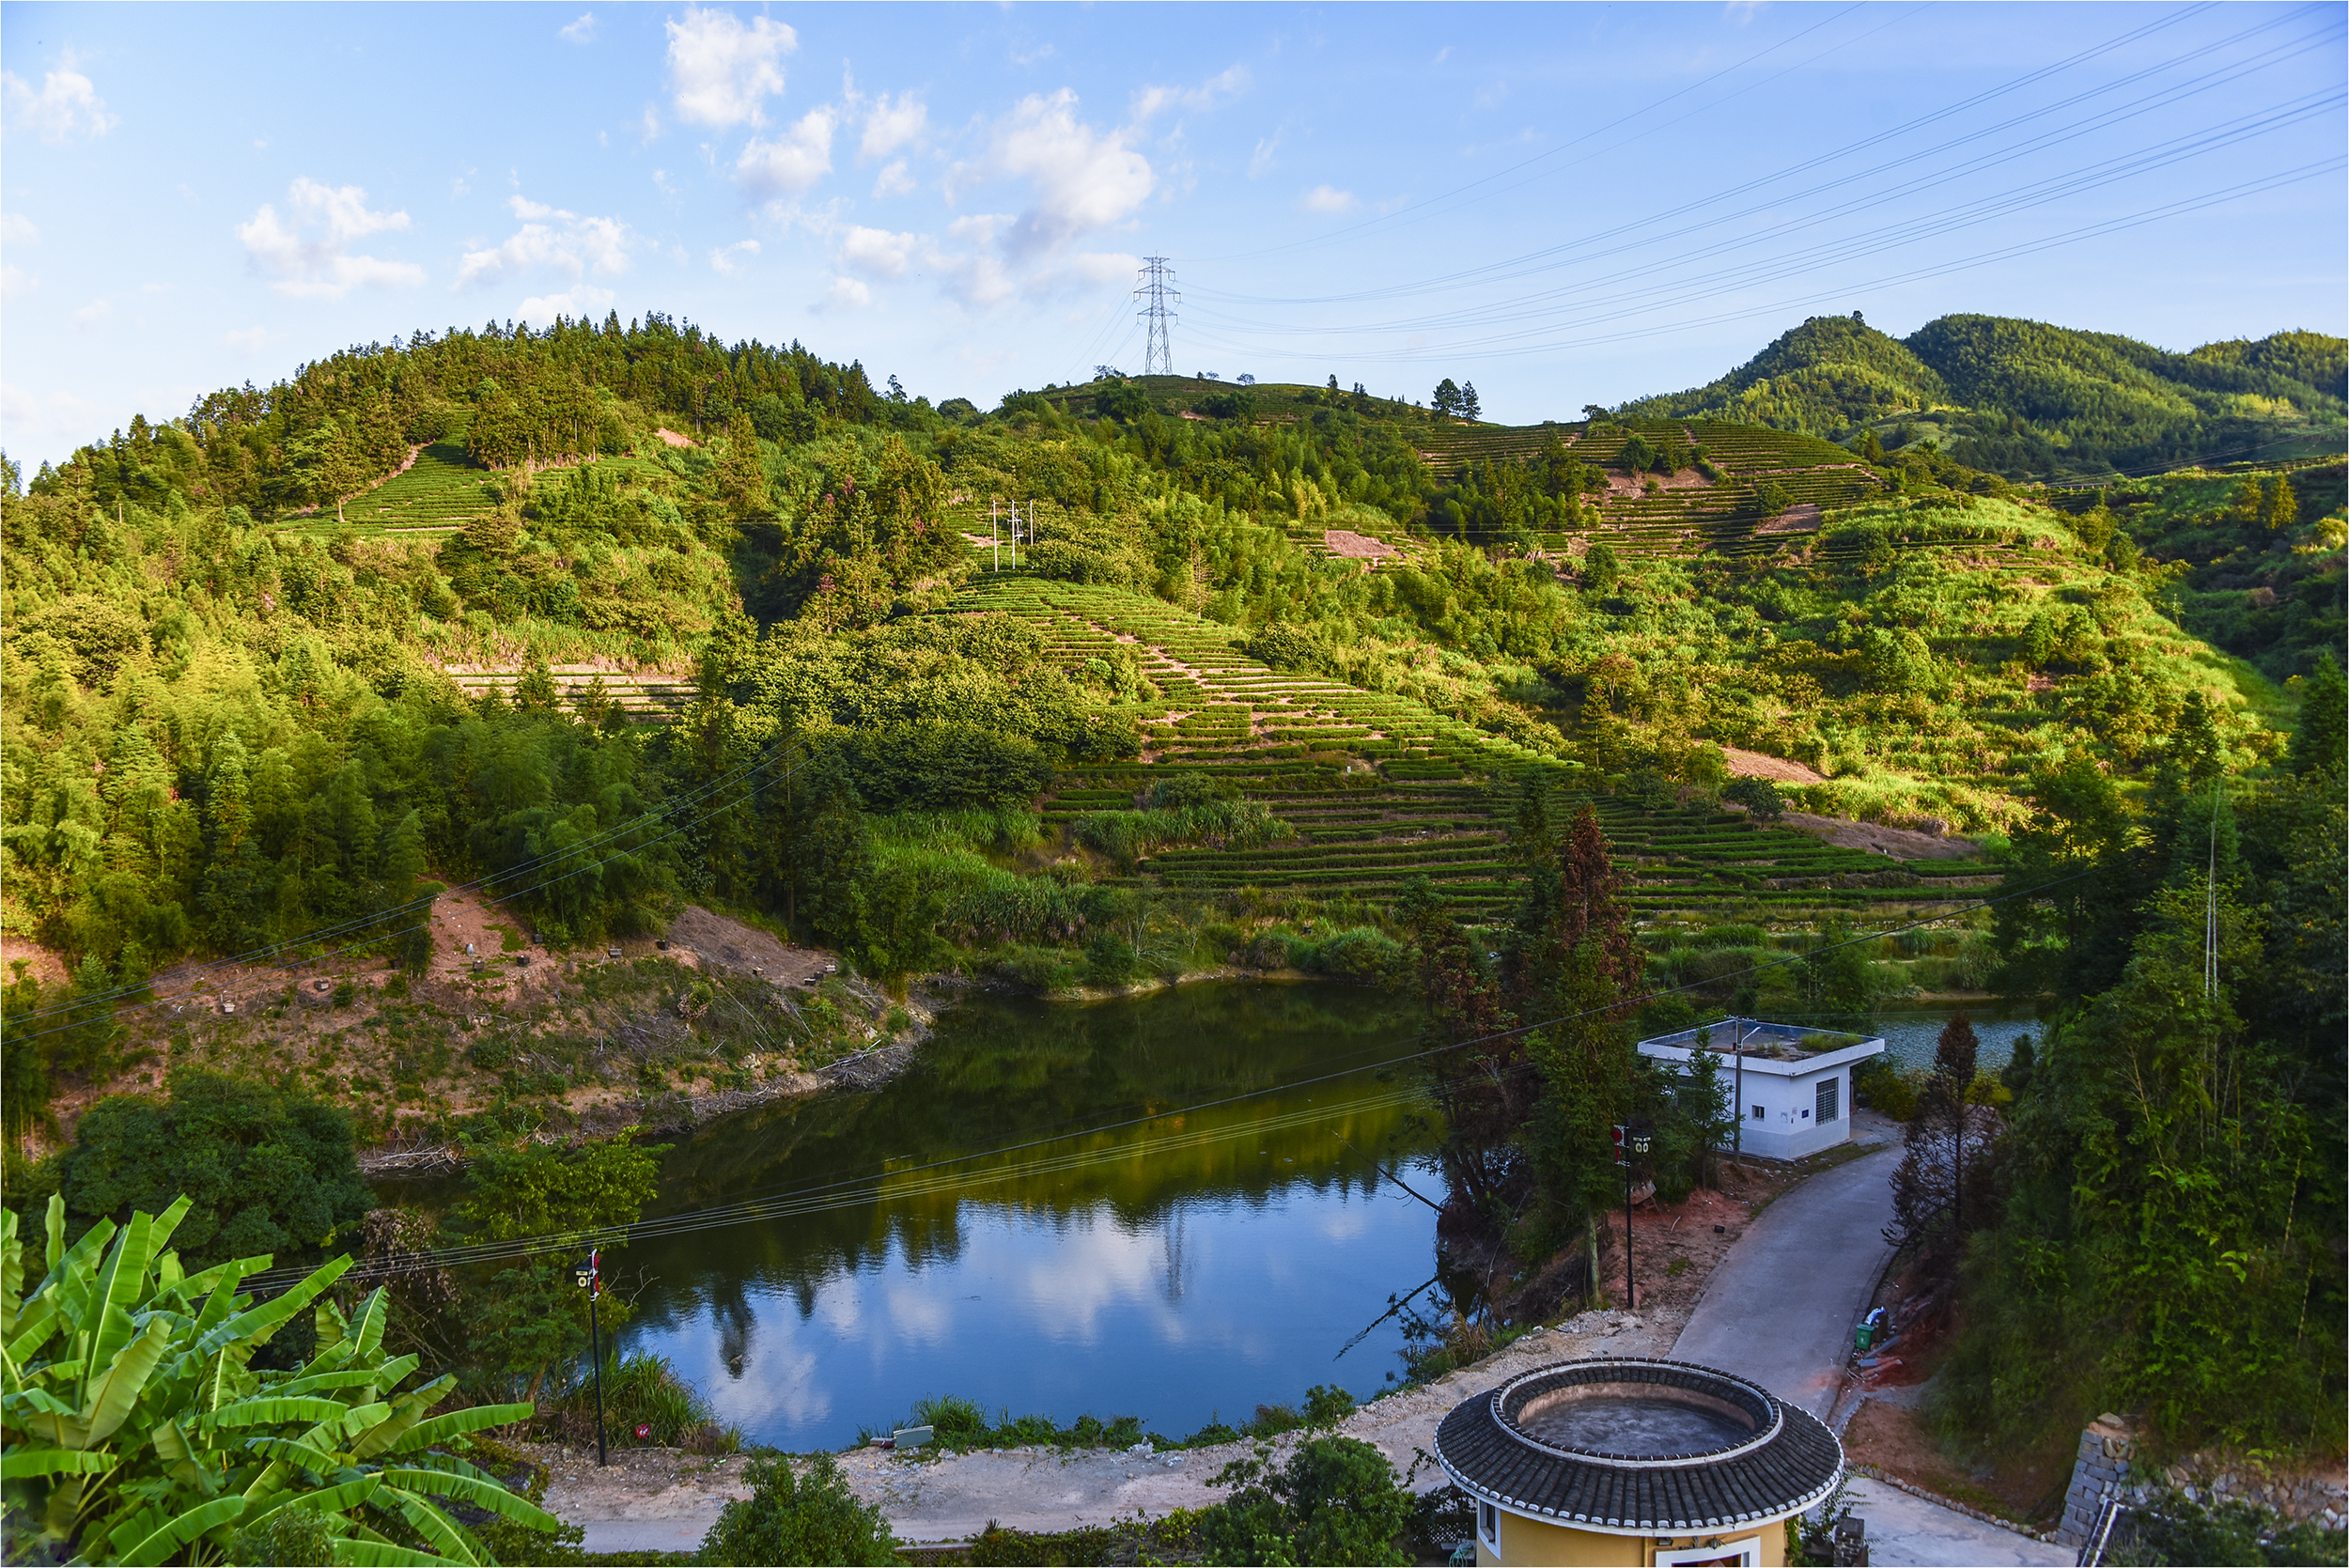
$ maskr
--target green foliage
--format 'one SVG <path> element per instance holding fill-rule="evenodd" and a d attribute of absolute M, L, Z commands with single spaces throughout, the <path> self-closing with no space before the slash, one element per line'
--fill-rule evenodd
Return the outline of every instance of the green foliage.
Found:
<path fill-rule="evenodd" d="M 450 1298 L 439 1305 L 444 1356 L 478 1387 L 523 1392 L 535 1404 L 548 1377 L 587 1351 L 590 1336 L 588 1293 L 576 1287 L 571 1269 L 589 1249 L 633 1223 L 657 1188 L 662 1145 L 639 1145 L 628 1132 L 570 1146 L 539 1143 L 494 1143 L 475 1147 L 466 1168 L 465 1185 L 443 1227 L 443 1241 L 454 1246 L 537 1239 L 541 1248 L 528 1258 L 462 1269 Z M 629 1315 L 624 1300 L 607 1292 L 598 1310 L 603 1333 L 611 1334 Z"/>
<path fill-rule="evenodd" d="M 719 1425 L 708 1399 L 679 1374 L 666 1358 L 642 1350 L 623 1355 L 615 1348 L 606 1350 L 600 1394 L 608 1446 L 679 1448 L 704 1453 L 730 1453 L 741 1446 L 739 1431 Z M 575 1366 L 566 1385 L 543 1400 L 537 1429 L 550 1438 L 582 1448 L 596 1442 L 597 1390 L 591 1364 Z"/>
<path fill-rule="evenodd" d="M 261 1251 L 294 1261 L 319 1256 L 373 1206 L 373 1195 L 357 1172 L 350 1116 L 343 1110 L 276 1088 L 186 1068 L 171 1074 L 164 1100 L 125 1095 L 106 1098 L 82 1117 L 58 1167 L 69 1227 L 76 1234 L 104 1219 L 126 1225 L 134 1212 L 161 1213 L 177 1199 L 185 1208 L 174 1233 L 190 1267 L 200 1269 Z"/>
<path fill-rule="evenodd" d="M 1784 801 L 1775 784 L 1770 779 L 1755 777 L 1738 777 L 1730 782 L 1722 790 L 1723 799 L 1744 806 L 1758 822 L 1774 823 L 1783 815 Z"/>
<path fill-rule="evenodd" d="M 401 1390 L 416 1362 L 383 1350 L 389 1298 L 379 1289 L 348 1316 L 325 1294 L 350 1265 L 341 1258 L 260 1306 L 238 1285 L 268 1265 L 267 1256 L 233 1260 L 190 1274 L 166 1244 L 191 1209 L 184 1198 L 156 1216 L 137 1211 L 121 1227 L 107 1219 L 68 1248 L 62 1199 L 50 1202 L 43 1280 L 22 1297 L 26 1249 L 15 1213 L 0 1211 L 0 1333 L 9 1338 L 0 1424 L 8 1444 L 6 1532 L 10 1560 L 207 1561 L 235 1551 L 238 1561 L 486 1562 L 478 1537 L 445 1512 L 452 1503 L 549 1531 L 560 1524 L 452 1452 L 469 1433 L 527 1416 L 527 1407 L 488 1405 L 429 1417 L 451 1379 Z M 254 1354 L 314 1302 L 317 1353 L 293 1370 L 255 1370 Z"/>
<path fill-rule="evenodd" d="M 2135 1565 L 2252 1564 L 2331 1565 L 2349 1556 L 2349 1532 L 2313 1521 L 2295 1523 L 2240 1498 L 2216 1503 L 2191 1498 L 2174 1488 L 2164 1488 L 2146 1503 L 2132 1507 L 2120 1522 L 2104 1560 L 2111 1563 Z"/>
<path fill-rule="evenodd" d="M 881 1508 L 858 1501 L 831 1453 L 818 1453 L 798 1462 L 784 1456 L 754 1458 L 743 1475 L 752 1496 L 726 1503 L 704 1542 L 697 1560 L 713 1564 L 894 1564 L 898 1546 Z"/>
<path fill-rule="evenodd" d="M 1402 1543 L 1413 1518 L 1414 1499 L 1383 1454 L 1371 1445 L 1350 1437 L 1322 1436 L 1301 1442 L 1283 1467 L 1270 1467 L 1268 1447 L 1255 1458 L 1228 1465 L 1220 1482 L 1238 1486 L 1226 1500 L 1203 1512 L 1198 1520 L 1199 1536 L 1209 1562 L 1233 1564 L 1405 1563 Z"/>
<path fill-rule="evenodd" d="M 2337 757 L 2315 750 L 2300 770 L 2251 785 L 2224 785 L 2211 768 L 2182 757 L 2139 807 L 2084 770 L 2045 781 L 2043 824 L 2021 842 L 2017 878 L 2074 875 L 2072 887 L 2023 901 L 2000 927 L 2011 964 L 2060 989 L 2072 1002 L 2049 1029 L 2011 1110 L 2012 1133 L 1998 1145 L 2000 1206 L 1994 1230 L 1975 1239 L 1967 1262 L 1968 1324 L 1952 1364 L 1944 1419 L 1970 1443 L 2011 1441 L 2108 1409 L 2143 1410 L 2161 1444 L 2327 1449 L 2341 1443 L 2341 1325 L 2347 1298 L 2339 1250 L 2318 1242 L 2342 1227 L 2343 1109 L 2337 1045 L 2349 1017 L 2337 950 L 2342 927 L 2343 778 Z M 2217 986 L 2204 981 L 2215 862 Z"/>
<path fill-rule="evenodd" d="M 1617 415 L 1634 419 L 1722 418 L 1835 437 L 1873 426 L 1932 429 L 1957 459 L 2013 478 L 2091 475 L 2297 444 L 2307 451 L 2339 450 L 2343 416 L 2342 339 L 2291 332 L 2251 343 L 2213 344 L 2182 356 L 2123 337 L 1994 317 L 1952 316 L 1935 319 L 1906 339 L 1894 340 L 1851 317 L 1812 318 L 1779 338 L 1746 365 L 1703 388 L 1625 404 Z"/>

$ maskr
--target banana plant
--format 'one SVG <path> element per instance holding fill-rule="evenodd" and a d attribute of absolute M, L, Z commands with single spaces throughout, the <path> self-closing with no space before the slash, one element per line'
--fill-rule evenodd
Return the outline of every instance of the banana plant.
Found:
<path fill-rule="evenodd" d="M 528 1418 L 530 1405 L 486 1405 L 430 1415 L 455 1382 L 449 1376 L 402 1390 L 419 1360 L 383 1352 L 389 1298 L 379 1287 L 347 1315 L 326 1293 L 351 1265 L 348 1256 L 326 1264 L 291 1289 L 261 1302 L 239 1286 L 271 1263 L 265 1254 L 187 1274 L 166 1242 L 191 1205 L 184 1196 L 157 1216 L 135 1212 L 125 1226 L 105 1219 L 68 1246 L 62 1200 L 52 1197 L 45 1219 L 44 1276 L 26 1293 L 26 1245 L 16 1214 L 0 1211 L 0 1555 L 7 1559 L 138 1564 L 224 1562 L 239 1531 L 264 1529 L 282 1510 L 303 1508 L 323 1515 L 337 1564 L 484 1564 L 491 1560 L 476 1536 L 448 1513 L 450 1503 L 496 1514 L 543 1531 L 561 1524 L 453 1452 L 468 1434 Z M 315 1315 L 317 1353 L 297 1371 L 253 1369 L 253 1354 L 306 1308 Z"/>

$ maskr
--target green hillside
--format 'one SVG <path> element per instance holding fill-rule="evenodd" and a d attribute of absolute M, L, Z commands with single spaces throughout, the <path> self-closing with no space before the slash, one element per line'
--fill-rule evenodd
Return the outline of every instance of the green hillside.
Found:
<path fill-rule="evenodd" d="M 1634 400 L 1617 411 L 1627 420 L 1727 418 L 1848 442 L 1868 431 L 1889 448 L 1931 442 L 1960 462 L 2015 479 L 2097 477 L 2215 461 L 2276 461 L 2342 451 L 2349 342 L 2313 333 L 2280 333 L 2257 341 L 2215 343 L 2181 355 L 2120 336 L 2004 318 L 1943 316 L 1899 341 L 1864 325 L 1858 317 L 1811 318 L 1726 378 L 1689 392 Z"/>
<path fill-rule="evenodd" d="M 398 947 L 393 911 L 417 884 L 479 878 L 558 943 L 657 928 L 688 898 L 770 918 L 884 976 L 951 967 L 1036 985 L 1244 960 L 1370 973 L 1395 959 L 1394 900 L 1419 873 L 1472 919 L 1499 918 L 1518 894 L 1508 827 L 1530 783 L 1593 802 L 1657 931 L 1726 921 L 1797 932 L 1831 914 L 1931 908 L 1988 873 L 1967 843 L 1906 862 L 1730 810 L 1732 776 L 1766 772 L 1797 811 L 1997 844 L 2030 823 L 2035 780 L 2086 759 L 2144 788 L 2189 744 L 2243 770 L 2268 766 L 2316 649 L 2339 629 L 2339 469 L 2159 482 L 2096 496 L 2022 490 L 1923 445 L 1866 458 L 1811 432 L 1698 416 L 1493 427 L 1338 390 L 1155 377 L 1012 394 L 997 410 L 877 395 L 862 368 L 653 319 L 413 340 L 337 355 L 265 392 L 221 393 L 182 421 L 132 427 L 5 496 L 0 644 L 6 929 L 96 986 L 212 954 Z M 1930 384 L 1903 349 L 1838 325 L 1804 339 L 1864 349 L 1876 390 Z M 765 759 L 778 747 L 817 770 L 786 784 Z M 96 1045 L 33 1064 L 70 1077 Z M 1807 375 L 1794 350 L 1755 390 Z"/>

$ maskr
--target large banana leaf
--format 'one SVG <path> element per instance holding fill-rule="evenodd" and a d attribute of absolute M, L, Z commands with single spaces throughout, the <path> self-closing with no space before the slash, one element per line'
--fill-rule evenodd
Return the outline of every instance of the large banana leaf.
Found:
<path fill-rule="evenodd" d="M 18 1235 L 20 1221 L 14 1210 L 0 1210 L 0 1341 L 13 1337 L 15 1322 L 22 1299 L 24 1269 L 22 1247 Z"/>
<path fill-rule="evenodd" d="M 334 1564 L 360 1568 L 468 1568 L 471 1560 L 450 1559 L 391 1545 L 387 1542 L 338 1536 L 333 1544 Z"/>
<path fill-rule="evenodd" d="M 560 1529 L 563 1521 L 491 1481 L 448 1471 L 407 1467 L 387 1467 L 379 1473 L 387 1482 L 425 1496 L 443 1496 L 496 1513 L 539 1530 Z"/>
<path fill-rule="evenodd" d="M 199 1350 L 208 1355 L 235 1340 L 257 1345 L 265 1343 L 275 1331 L 348 1271 L 353 1261 L 347 1255 L 326 1263 L 280 1297 L 239 1312 L 210 1331 L 198 1343 Z"/>
<path fill-rule="evenodd" d="M 205 1502 L 182 1514 L 137 1542 L 118 1551 L 114 1560 L 125 1568 L 148 1568 L 163 1562 L 181 1546 L 211 1529 L 238 1518 L 245 1505 L 242 1496 L 231 1495 Z"/>
<path fill-rule="evenodd" d="M 39 1296 L 27 1302 L 20 1312 L 14 1336 L 7 1343 L 6 1353 L 9 1361 L 21 1368 L 48 1339 L 59 1324 L 59 1303 L 49 1296 Z"/>
<path fill-rule="evenodd" d="M 478 1406 L 447 1413 L 418 1423 L 397 1442 L 395 1452 L 407 1452 L 424 1449 L 471 1432 L 528 1420 L 536 1413 L 535 1406 L 527 1403 Z"/>
<path fill-rule="evenodd" d="M 396 1386 L 418 1362 L 412 1355 L 397 1362 L 300 1375 L 290 1382 L 273 1386 L 271 1392 L 280 1396 L 305 1395 L 339 1389 Z"/>
<path fill-rule="evenodd" d="M 386 1288 L 380 1286 L 367 1297 L 352 1334 L 356 1355 L 363 1357 L 371 1355 L 381 1343 L 387 1322 L 389 1301 Z"/>
<path fill-rule="evenodd" d="M 91 1334 L 82 1374 L 85 1395 L 133 1333 L 129 1307 L 145 1296 L 150 1239 L 155 1220 L 145 1213 L 134 1213 L 102 1261 L 92 1293 L 89 1312 L 82 1327 Z M 184 1197 L 173 1206 L 184 1214 L 187 1201 Z"/>
<path fill-rule="evenodd" d="M 291 1489 L 279 1491 L 258 1499 L 248 1498 L 240 1528 L 257 1529 L 284 1508 L 299 1505 L 330 1514 L 340 1514 L 367 1501 L 382 1483 L 382 1477 L 372 1475 L 321 1489 Z"/>
<path fill-rule="evenodd" d="M 272 1389 L 270 1393 L 228 1404 L 210 1413 L 209 1424 L 219 1427 L 240 1427 L 285 1422 L 341 1422 L 348 1408 L 334 1399 L 319 1396 L 281 1396 Z"/>
<path fill-rule="evenodd" d="M 89 1394 L 83 1415 L 86 1428 L 80 1446 L 86 1447 L 110 1437 L 128 1420 L 149 1377 L 169 1349 L 171 1324 L 160 1314 L 148 1321 L 145 1330 L 119 1349 Z"/>
<path fill-rule="evenodd" d="M 387 1501 L 396 1506 L 409 1524 L 430 1544 L 455 1560 L 474 1565 L 482 1560 L 475 1545 L 468 1539 L 465 1532 L 427 1498 L 387 1483 L 378 1495 L 377 1507 Z"/>
<path fill-rule="evenodd" d="M 118 1462 L 116 1455 L 84 1450 L 58 1448 L 34 1449 L 15 1448 L 0 1456 L 0 1480 L 12 1480 L 49 1475 L 102 1473 L 115 1467 Z"/>

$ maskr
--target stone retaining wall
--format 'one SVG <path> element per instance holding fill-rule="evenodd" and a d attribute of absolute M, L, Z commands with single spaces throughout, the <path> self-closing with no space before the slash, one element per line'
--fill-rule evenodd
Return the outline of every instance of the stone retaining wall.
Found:
<path fill-rule="evenodd" d="M 2077 1546 L 2087 1541 L 2106 1502 L 2143 1503 L 2168 1487 L 2201 1504 L 2248 1501 L 2293 1520 L 2314 1522 L 2335 1530 L 2349 1523 L 2349 1484 L 2339 1474 L 2275 1473 L 2227 1462 L 2223 1456 L 2202 1454 L 2156 1469 L 2138 1465 L 2134 1429 L 2119 1416 L 2106 1415 L 2083 1430 L 2061 1522 L 2053 1535 L 2055 1544 Z"/>

